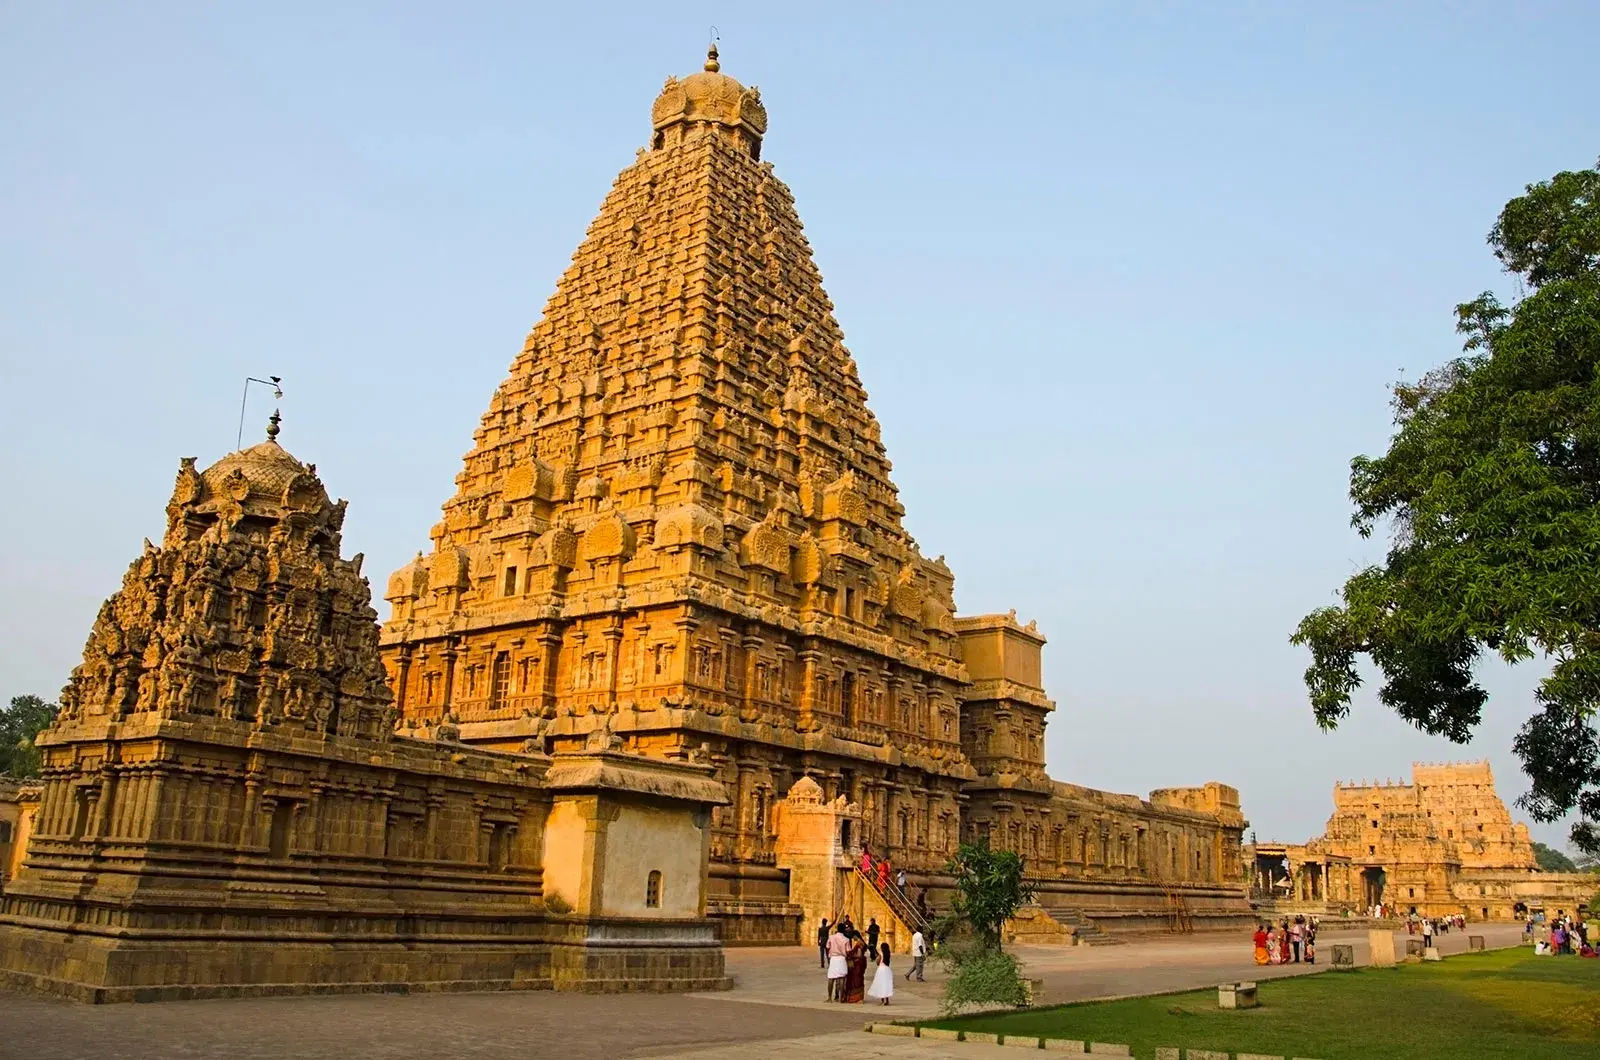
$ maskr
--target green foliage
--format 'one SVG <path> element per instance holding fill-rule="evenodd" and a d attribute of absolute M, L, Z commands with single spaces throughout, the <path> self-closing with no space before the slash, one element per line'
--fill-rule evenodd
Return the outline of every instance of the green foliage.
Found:
<path fill-rule="evenodd" d="M 1536 860 L 1541 870 L 1551 872 L 1560 872 L 1567 873 L 1579 871 L 1577 865 L 1564 853 L 1539 842 L 1535 841 L 1533 847 Z"/>
<path fill-rule="evenodd" d="M 957 1013 L 963 1006 L 971 1004 L 1000 1004 L 1020 1006 L 1029 1002 L 1027 986 L 1022 977 L 1020 964 L 1015 957 L 998 949 L 975 943 L 948 948 L 943 957 L 948 974 L 940 1012 L 947 1016 Z"/>
<path fill-rule="evenodd" d="M 572 906 L 556 891 L 546 891 L 543 897 L 545 907 L 548 912 L 558 915 L 562 915 L 572 912 Z"/>
<path fill-rule="evenodd" d="M 1214 1050 L 1223 1055 L 1254 1054 L 1383 1060 L 1572 1060 L 1600 1055 L 1600 1023 L 1594 1019 L 1594 999 L 1600 995 L 1600 961 L 1535 956 L 1531 947 L 1516 947 L 1448 957 L 1443 962 L 1274 979 L 1259 983 L 1260 1009 L 1220 1010 L 1215 987 L 1193 992 L 940 1018 L 929 1023 L 945 1028 L 1128 1044 L 1136 1057 L 1149 1058 L 1159 1046 Z"/>
<path fill-rule="evenodd" d="M 998 951 L 1001 947 L 1001 931 L 1003 923 L 1032 898 L 1034 888 L 1023 879 L 1023 861 L 1015 852 L 991 850 L 986 843 L 975 844 L 963 843 L 948 863 L 947 870 L 955 879 L 956 893 L 952 902 L 953 914 L 970 928 L 980 948 Z"/>
<path fill-rule="evenodd" d="M 53 721 L 59 709 L 56 704 L 46 702 L 33 694 L 12 697 L 8 707 L 0 708 L 0 774 L 15 777 L 34 777 L 38 775 L 41 762 L 41 753 L 34 743 L 34 738 Z"/>
<path fill-rule="evenodd" d="M 1479 723 L 1487 695 L 1473 676 L 1474 663 L 1490 651 L 1512 664 L 1544 654 L 1555 664 L 1536 692 L 1541 711 L 1526 723 L 1513 744 L 1533 784 L 1519 804 L 1538 821 L 1552 821 L 1577 808 L 1581 816 L 1570 837 L 1579 850 L 1600 851 L 1600 745 L 1593 720 L 1600 705 L 1600 400 L 1600 169 L 1561 173 L 1506 205 L 1488 238 L 1495 255 L 1529 292 L 1509 309 L 1488 292 L 1457 308 L 1458 328 L 1466 337 L 1464 355 L 1412 382 L 1394 386 L 1395 434 L 1386 455 L 1352 460 L 1353 525 L 1365 537 L 1384 523 L 1394 532 L 1385 563 L 1356 573 L 1343 587 L 1341 603 L 1307 614 L 1291 639 L 1312 652 L 1305 679 L 1316 721 L 1331 730 L 1349 713 L 1351 694 L 1362 684 L 1356 660 L 1367 655 L 1383 675 L 1378 699 L 1421 730 L 1465 743 Z"/>

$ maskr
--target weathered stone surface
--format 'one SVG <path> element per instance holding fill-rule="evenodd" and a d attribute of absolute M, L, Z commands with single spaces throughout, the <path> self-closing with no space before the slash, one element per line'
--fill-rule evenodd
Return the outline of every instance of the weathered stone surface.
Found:
<path fill-rule="evenodd" d="M 1040 1039 L 1036 1036 L 1012 1035 L 1003 1035 L 1002 1045 L 1018 1048 L 1040 1049 Z"/>
<path fill-rule="evenodd" d="M 1294 903 L 1322 903 L 1364 911 L 1381 904 L 1393 915 L 1441 916 L 1465 913 L 1474 920 L 1515 920 L 1519 903 L 1572 908 L 1593 894 L 1592 876 L 1539 871 L 1527 825 L 1514 821 L 1496 791 L 1489 762 L 1414 763 L 1411 783 L 1391 780 L 1339 783 L 1334 790 L 1334 810 L 1324 834 L 1304 845 L 1260 844 L 1247 852 L 1256 865 L 1254 884 L 1258 893 Z M 1282 859 L 1290 860 L 1289 880 L 1281 870 Z"/>
<path fill-rule="evenodd" d="M 0 895 L 0 980 L 91 1001 L 160 1000 L 300 992 L 492 989 L 687 990 L 728 986 L 714 924 L 704 918 L 705 810 L 727 800 L 708 766 L 650 760 L 595 746 L 557 759 L 397 736 L 361 562 L 339 556 L 344 504 L 331 502 L 314 472 L 278 446 L 276 414 L 267 440 L 197 472 L 191 459 L 181 464 L 161 548 L 148 544 L 97 618 L 54 725 L 39 736 L 44 772 L 25 864 Z"/>
<path fill-rule="evenodd" d="M 1181 1049 L 1174 1047 L 1157 1047 L 1154 1060 L 1182 1060 Z"/>
<path fill-rule="evenodd" d="M 1071 1054 L 1083 1054 L 1087 1052 L 1087 1043 L 1081 1040 L 1046 1038 L 1043 1042 L 1043 1048 L 1048 1051 L 1061 1052 Z"/>
<path fill-rule="evenodd" d="M 1281 1055 L 1259 1054 L 1249 1053 L 1238 1053 L 1235 1060 L 1287 1060 Z"/>
<path fill-rule="evenodd" d="M 1247 916 L 1236 855 L 1244 823 L 1237 791 L 1222 784 L 1154 791 L 1148 800 L 1053 782 L 1044 769 L 1044 728 L 1054 705 L 1041 683 L 1042 634 L 1010 613 L 955 618 L 954 573 L 908 534 L 881 434 L 787 188 L 761 156 L 768 127 L 761 95 L 721 71 L 720 67 L 670 81 L 654 105 L 652 143 L 620 174 L 483 416 L 426 551 L 389 578 L 382 649 L 405 733 L 438 733 L 497 750 L 564 751 L 607 725 L 630 751 L 672 759 L 704 754 L 734 799 L 712 813 L 710 904 L 730 941 L 791 942 L 837 910 L 816 886 L 790 896 L 773 873 L 779 837 L 773 806 L 804 775 L 861 810 L 860 841 L 922 879 L 944 884 L 943 867 L 960 840 L 985 835 L 993 846 L 1021 852 L 1042 876 L 1041 901 L 1112 909 L 1142 924 L 1173 890 L 1185 912 Z"/>
<path fill-rule="evenodd" d="M 1185 1050 L 1185 1060 L 1232 1060 L 1230 1054 L 1225 1051 L 1194 1049 Z"/>
<path fill-rule="evenodd" d="M 1088 1053 L 1095 1055 L 1120 1056 L 1131 1056 L 1131 1048 L 1127 1045 L 1123 1044 L 1092 1042 L 1088 1045 Z"/>
<path fill-rule="evenodd" d="M 917 1037 L 917 1030 L 915 1026 L 890 1023 L 875 1023 L 869 1025 L 870 1031 L 875 1034 L 892 1036 L 909 1037 Z"/>
<path fill-rule="evenodd" d="M 958 1030 L 923 1026 L 918 1029 L 920 1038 L 936 1040 L 955 1041 L 961 1040 L 962 1033 Z"/>
<path fill-rule="evenodd" d="M 991 1032 L 967 1031 L 962 1031 L 962 1040 L 969 1042 L 989 1044 L 999 1044 L 999 1035 Z"/>

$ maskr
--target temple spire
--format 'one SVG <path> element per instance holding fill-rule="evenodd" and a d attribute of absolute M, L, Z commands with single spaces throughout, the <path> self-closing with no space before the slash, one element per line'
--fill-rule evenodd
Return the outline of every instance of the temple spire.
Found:
<path fill-rule="evenodd" d="M 716 43 L 713 41 L 708 47 L 707 58 L 704 65 L 704 71 L 712 73 L 716 73 L 720 72 L 719 52 Z"/>
<path fill-rule="evenodd" d="M 275 442 L 280 430 L 281 415 L 279 410 L 275 409 L 273 413 L 269 418 L 266 432 L 267 440 Z"/>

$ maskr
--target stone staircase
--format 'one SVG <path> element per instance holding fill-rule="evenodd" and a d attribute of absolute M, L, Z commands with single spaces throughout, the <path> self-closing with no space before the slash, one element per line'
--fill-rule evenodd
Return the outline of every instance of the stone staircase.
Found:
<path fill-rule="evenodd" d="M 1007 941 L 1029 944 L 1056 945 L 1082 945 L 1097 946 L 1122 944 L 1125 940 L 1106 934 L 1080 909 L 1047 908 L 1037 903 L 1021 907 L 1006 926 Z"/>
<path fill-rule="evenodd" d="M 1079 945 L 1098 946 L 1123 945 L 1126 940 L 1106 933 L 1080 909 L 1053 909 L 1049 912 L 1057 921 L 1070 928 L 1075 936 Z"/>

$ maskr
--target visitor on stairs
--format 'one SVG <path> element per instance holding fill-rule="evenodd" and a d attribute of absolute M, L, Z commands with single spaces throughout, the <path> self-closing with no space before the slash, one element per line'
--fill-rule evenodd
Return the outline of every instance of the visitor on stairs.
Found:
<path fill-rule="evenodd" d="M 908 876 L 906 872 L 903 868 L 899 870 L 896 879 L 897 887 L 903 892 L 906 890 Z"/>
<path fill-rule="evenodd" d="M 911 942 L 912 969 L 908 973 L 908 981 L 914 976 L 919 981 L 924 981 L 924 969 L 927 952 L 927 945 L 922 931 L 919 929 L 914 931 Z"/>
<path fill-rule="evenodd" d="M 890 967 L 890 946 L 885 942 L 877 954 L 879 962 L 868 992 L 869 996 L 880 999 L 882 1005 L 887 1006 L 894 992 L 894 977 Z"/>

